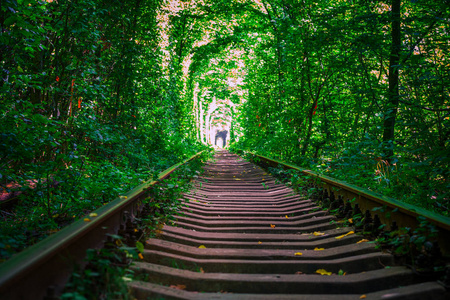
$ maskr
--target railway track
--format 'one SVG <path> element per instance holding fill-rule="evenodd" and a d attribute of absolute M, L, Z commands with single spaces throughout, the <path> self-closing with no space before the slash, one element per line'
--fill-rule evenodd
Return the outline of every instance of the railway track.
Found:
<path fill-rule="evenodd" d="M 137 299 L 358 299 L 448 299 L 444 286 L 436 281 L 425 281 L 412 270 L 403 266 L 395 266 L 394 257 L 377 249 L 375 245 L 354 233 L 352 228 L 335 226 L 334 217 L 319 209 L 315 202 L 295 194 L 292 190 L 281 184 L 263 170 L 237 156 L 224 151 L 216 154 L 215 161 L 207 164 L 203 176 L 198 179 L 194 193 L 184 195 L 183 215 L 178 217 L 175 226 L 165 226 L 159 238 L 152 238 L 146 241 L 143 261 L 137 261 L 132 268 L 137 274 L 144 275 L 145 280 L 130 283 L 133 294 Z"/>
<path fill-rule="evenodd" d="M 291 189 L 280 183 L 264 170 L 234 154 L 222 151 L 204 166 L 205 173 L 196 180 L 194 189 L 183 197 L 181 211 L 174 224 L 166 224 L 155 238 L 147 239 L 141 258 L 130 266 L 137 278 L 128 284 L 132 297 L 139 299 L 449 299 L 450 273 L 442 282 L 420 275 L 413 269 L 396 264 L 393 256 L 380 250 L 351 227 L 347 227 L 318 206 L 316 202 L 294 193 Z M 99 216 L 86 223 L 81 220 L 20 254 L 0 266 L 0 299 L 44 299 L 58 299 L 75 262 L 80 262 L 88 249 L 102 247 L 106 235 L 128 230 L 125 224 L 132 223 L 141 210 L 145 192 L 156 182 L 149 182 L 135 188 L 94 213 Z M 448 220 L 431 216 L 431 220 L 436 220 L 445 251 L 446 243 Z M 160 179 L 167 178 L 176 166 L 160 174 Z M 260 157 L 267 164 L 279 162 Z M 360 197 L 361 207 L 367 201 Z M 197 155 L 185 161 L 196 159 Z M 47 292 L 48 286 L 54 286 Z"/>

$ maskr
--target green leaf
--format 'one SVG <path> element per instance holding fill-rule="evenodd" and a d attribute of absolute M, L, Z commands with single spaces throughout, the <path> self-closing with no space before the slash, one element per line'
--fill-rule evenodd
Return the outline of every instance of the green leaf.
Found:
<path fill-rule="evenodd" d="M 142 253 L 144 252 L 144 246 L 141 242 L 137 241 L 139 242 L 136 242 L 136 247 L 139 252 Z"/>
<path fill-rule="evenodd" d="M 6 26 L 9 26 L 13 24 L 14 24 L 17 19 L 16 16 L 12 16 L 8 18 L 4 21 L 4 25 Z"/>

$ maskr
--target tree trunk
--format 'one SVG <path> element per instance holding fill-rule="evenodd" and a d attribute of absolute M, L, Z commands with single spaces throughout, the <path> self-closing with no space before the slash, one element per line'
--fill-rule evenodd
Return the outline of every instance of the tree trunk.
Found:
<path fill-rule="evenodd" d="M 317 97 L 310 108 L 308 116 L 308 126 L 306 136 L 301 153 L 301 156 L 305 156 L 309 146 L 312 133 L 313 118 L 315 110 L 317 106 L 318 102 L 318 94 Z"/>
<path fill-rule="evenodd" d="M 400 22 L 401 14 L 400 16 L 401 0 L 392 0 L 392 28 L 391 32 L 392 42 L 390 58 L 389 75 L 388 104 L 385 113 L 383 138 L 384 150 L 384 155 L 386 160 L 390 161 L 394 153 L 394 144 L 393 144 L 395 136 L 394 132 L 396 116 L 398 108 L 399 100 L 399 59 L 401 47 L 401 35 Z"/>

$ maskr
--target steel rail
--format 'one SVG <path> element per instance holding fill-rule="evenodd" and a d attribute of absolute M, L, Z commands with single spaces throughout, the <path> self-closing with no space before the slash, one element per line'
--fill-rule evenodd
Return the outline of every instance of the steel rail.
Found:
<path fill-rule="evenodd" d="M 295 165 L 284 162 L 248 151 L 243 151 L 260 159 L 264 165 L 274 167 L 282 166 L 285 169 L 289 169 L 296 170 L 320 181 L 329 194 L 332 192 L 343 197 L 344 202 L 355 199 L 363 213 L 367 210 L 372 211 L 373 214 L 377 213 L 382 223 L 391 226 L 394 220 L 399 227 L 405 227 L 416 228 L 420 225 L 417 217 L 421 216 L 431 223 L 435 225 L 438 232 L 438 242 L 442 253 L 446 256 L 450 256 L 450 218 L 443 216 L 413 205 L 399 201 L 393 198 L 382 195 L 346 182 L 299 167 Z M 384 211 L 380 210 L 373 212 L 372 209 L 379 207 L 385 207 Z"/>
<path fill-rule="evenodd" d="M 147 197 L 147 190 L 161 180 L 168 178 L 179 167 L 194 159 L 198 158 L 203 150 L 187 159 L 165 170 L 158 175 L 158 180 L 149 180 L 118 197 L 111 202 L 93 211 L 98 216 L 92 217 L 86 216 L 90 221 L 86 221 L 82 218 L 34 245 L 26 249 L 0 265 L 0 299 L 44 299 L 51 299 L 47 293 L 50 287 L 50 293 L 57 295 L 61 292 L 70 276 L 75 265 L 81 264 L 86 254 L 86 250 L 92 248 L 101 248 L 104 244 L 107 234 L 116 234 L 121 226 L 128 220 L 134 218 L 142 206 L 142 200 Z"/>

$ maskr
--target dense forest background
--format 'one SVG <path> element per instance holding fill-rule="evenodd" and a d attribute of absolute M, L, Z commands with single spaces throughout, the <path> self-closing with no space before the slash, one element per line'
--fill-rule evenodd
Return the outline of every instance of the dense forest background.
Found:
<path fill-rule="evenodd" d="M 2 257 L 58 229 L 180 160 L 208 147 L 215 130 L 228 130 L 232 149 L 245 149 L 303 166 L 444 214 L 449 215 L 450 137 L 450 0 L 380 0 L 193 0 L 187 1 L 165 0 L 103 1 L 99 0 L 53 1 L 3 0 L 1 8 L 0 64 L 0 185 L 3 192 L 24 191 L 20 204 L 12 210 L 2 210 L 0 239 L 9 241 L 0 245 Z"/>

